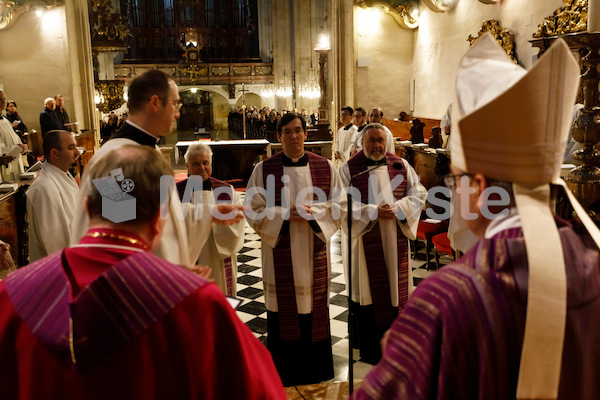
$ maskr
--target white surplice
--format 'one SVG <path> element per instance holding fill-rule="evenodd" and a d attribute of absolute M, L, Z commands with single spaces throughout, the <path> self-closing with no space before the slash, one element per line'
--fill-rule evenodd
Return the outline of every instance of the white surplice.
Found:
<path fill-rule="evenodd" d="M 351 142 L 358 128 L 353 124 L 346 130 L 346 126 L 342 127 L 338 130 L 337 140 L 334 147 L 334 154 L 339 151 L 340 159 L 337 161 L 340 163 L 346 162 L 350 157 Z"/>
<path fill-rule="evenodd" d="M 360 219 L 352 218 L 352 260 L 353 264 L 352 273 L 352 300 L 363 305 L 372 305 L 372 300 L 362 236 L 373 228 L 378 220 L 385 262 L 388 273 L 392 305 L 396 307 L 399 305 L 398 285 L 398 266 L 397 225 L 408 239 L 414 240 L 416 235 L 421 212 L 424 208 L 427 192 L 424 186 L 420 184 L 418 175 L 405 159 L 401 159 L 407 172 L 407 185 L 404 197 L 396 201 L 390 186 L 389 172 L 386 167 L 377 168 L 369 172 L 369 176 L 377 176 L 378 190 L 382 195 L 379 204 L 365 204 L 356 199 L 352 202 L 353 214 L 360 212 Z M 406 217 L 406 222 L 402 222 L 398 219 L 387 219 L 371 220 L 369 213 L 375 211 L 380 204 L 397 204 Z M 347 246 L 348 240 L 347 221 L 343 221 L 342 226 L 342 253 L 344 262 L 345 276 L 348 277 L 348 267 Z M 348 164 L 344 163 L 340 168 L 340 177 L 345 187 L 349 187 L 351 175 Z M 411 270 L 409 265 L 409 283 L 411 282 Z M 409 292 L 413 286 L 409 284 Z M 388 191 L 382 190 L 387 187 Z"/>
<path fill-rule="evenodd" d="M 71 174 L 45 161 L 39 175 L 26 192 L 29 227 L 29 252 L 31 263 L 70 245 L 70 226 L 76 207 L 79 187 Z"/>
<path fill-rule="evenodd" d="M 198 258 L 201 250 L 210 233 L 212 222 L 211 206 L 207 205 L 182 204 L 179 198 L 175 184 L 172 185 L 169 198 L 169 212 L 160 243 L 154 253 L 166 260 L 175 264 L 186 266 L 192 266 Z M 84 172 L 81 182 L 81 193 L 79 197 L 72 225 L 71 244 L 76 245 L 89 228 L 89 220 L 84 204 L 85 195 L 89 190 L 91 183 L 89 175 Z M 88 164 L 88 168 L 105 153 L 126 145 L 141 145 L 134 141 L 129 139 L 118 138 L 110 140 L 98 150 Z M 130 179 L 135 183 L 135 177 L 124 177 Z"/>
<path fill-rule="evenodd" d="M 230 257 L 232 265 L 232 295 L 235 297 L 237 293 L 237 252 L 243 247 L 244 241 L 244 232 L 245 222 L 243 219 L 232 225 L 225 225 L 213 223 L 210 234 L 201 251 L 197 264 L 210 266 L 212 270 L 210 278 L 213 279 L 219 288 L 227 295 L 227 283 L 224 260 Z M 192 202 L 215 205 L 216 204 L 214 191 L 202 190 L 193 191 Z M 238 205 L 242 205 L 241 199 L 238 193 L 230 186 L 232 197 L 232 204 Z"/>
<path fill-rule="evenodd" d="M 315 235 L 327 243 L 327 255 L 328 281 L 331 277 L 330 239 L 340 226 L 340 220 L 333 217 L 338 216 L 344 217 L 342 213 L 345 206 L 345 195 L 341 189 L 341 183 L 338 173 L 331 162 L 327 161 L 330 167 L 331 179 L 331 191 L 337 188 L 341 195 L 333 200 L 330 196 L 327 202 L 322 204 L 312 204 L 312 194 L 308 195 L 304 204 L 311 204 L 311 210 L 313 214 L 323 213 L 316 221 L 322 232 L 316 234 L 307 222 L 290 222 L 289 227 L 292 264 L 298 313 L 307 314 L 312 312 L 313 259 L 314 239 Z M 268 311 L 278 312 L 274 267 L 273 250 L 278 242 L 281 229 L 284 221 L 282 206 L 273 207 L 272 220 L 267 217 L 256 219 L 252 218 L 252 213 L 246 212 L 248 222 L 261 238 L 261 247 L 265 304 Z M 284 184 L 285 188 L 289 189 L 291 204 L 296 204 L 297 194 L 303 189 L 313 186 L 311 174 L 309 165 L 301 167 L 283 167 L 283 175 L 290 178 L 289 183 Z M 253 187 L 264 188 L 263 175 L 263 163 L 261 162 L 255 168 L 250 178 L 244 202 L 244 206 L 250 206 L 255 213 L 262 213 L 266 207 L 266 201 L 264 195 L 256 194 L 250 198 L 249 192 Z"/>
<path fill-rule="evenodd" d="M 0 118 L 0 154 L 8 154 L 17 145 L 22 143 L 19 137 L 14 131 L 10 122 L 5 118 Z M 21 156 L 17 156 L 15 160 L 10 163 L 7 167 L 0 167 L 2 174 L 3 181 L 8 182 L 13 182 L 17 180 L 24 171 L 23 162 Z"/>

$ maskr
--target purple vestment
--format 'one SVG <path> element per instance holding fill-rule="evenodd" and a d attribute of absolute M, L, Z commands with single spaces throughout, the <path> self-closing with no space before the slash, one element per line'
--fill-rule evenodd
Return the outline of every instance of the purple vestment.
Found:
<path fill-rule="evenodd" d="M 354 394 L 353 399 L 477 399 L 486 400 L 515 399 L 524 330 L 528 279 L 526 251 L 520 228 L 513 228 L 499 233 L 492 238 L 481 240 L 458 261 L 451 264 L 421 283 L 391 328 L 382 360 L 368 375 L 360 389 Z M 595 377 L 600 365 L 600 278 L 598 250 L 582 228 L 558 221 L 567 272 L 568 296 L 568 310 L 559 394 L 559 399 L 600 399 L 600 380 Z"/>

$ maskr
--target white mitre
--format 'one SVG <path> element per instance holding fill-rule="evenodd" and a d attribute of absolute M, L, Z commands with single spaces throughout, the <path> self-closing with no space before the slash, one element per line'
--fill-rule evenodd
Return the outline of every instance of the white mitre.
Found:
<path fill-rule="evenodd" d="M 525 331 L 517 391 L 517 399 L 556 399 L 558 394 L 566 318 L 567 293 L 565 264 L 560 238 L 550 205 L 550 183 L 563 186 L 575 210 L 596 242 L 600 247 L 600 233 L 560 177 L 560 169 L 571 122 L 571 114 L 579 84 L 580 67 L 563 39 L 557 39 L 552 46 L 529 71 L 514 64 L 489 33 L 479 39 L 466 54 L 459 65 L 453 109 L 451 142 L 453 166 L 470 174 L 480 173 L 489 178 L 513 183 L 515 202 L 521 218 L 529 268 L 528 298 Z"/>

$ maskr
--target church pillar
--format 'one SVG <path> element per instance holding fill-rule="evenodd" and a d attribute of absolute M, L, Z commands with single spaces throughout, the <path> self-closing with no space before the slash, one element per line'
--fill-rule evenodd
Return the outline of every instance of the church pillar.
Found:
<path fill-rule="evenodd" d="M 73 106 L 75 113 L 75 120 L 79 122 L 79 128 L 95 129 L 96 144 L 99 140 L 99 122 L 96 116 L 94 97 L 94 80 L 93 73 L 91 41 L 88 8 L 88 1 L 65 1 L 65 7 L 66 23 L 68 35 L 68 49 L 72 80 L 73 90 Z"/>

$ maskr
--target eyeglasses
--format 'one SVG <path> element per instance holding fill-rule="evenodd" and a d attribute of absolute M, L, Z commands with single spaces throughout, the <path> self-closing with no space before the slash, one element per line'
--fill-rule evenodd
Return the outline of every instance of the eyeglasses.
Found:
<path fill-rule="evenodd" d="M 457 184 L 457 180 L 467 176 L 469 180 L 475 175 L 466 173 L 461 173 L 463 174 L 448 174 L 443 176 L 443 181 L 445 185 L 448 189 L 453 190 L 458 186 Z"/>
<path fill-rule="evenodd" d="M 169 102 L 173 105 L 176 110 L 178 111 L 182 108 L 183 104 L 180 100 L 170 100 Z"/>

